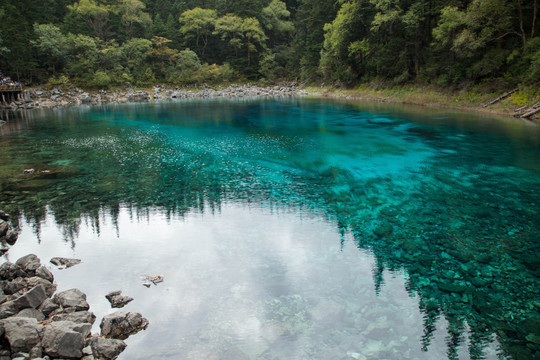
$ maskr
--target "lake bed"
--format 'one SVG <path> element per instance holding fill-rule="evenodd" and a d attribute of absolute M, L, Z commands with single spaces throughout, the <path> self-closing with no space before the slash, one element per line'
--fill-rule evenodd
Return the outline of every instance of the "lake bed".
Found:
<path fill-rule="evenodd" d="M 539 355 L 539 273 L 540 129 L 530 124 L 425 110 L 412 113 L 406 108 L 356 105 L 336 101 L 246 99 L 238 100 L 203 100 L 156 104 L 120 105 L 34 112 L 29 118 L 16 119 L 0 128 L 0 146 L 5 157 L 0 167 L 0 203 L 20 229 L 19 241 L 5 257 L 12 260 L 32 252 L 44 260 L 57 256 L 81 258 L 82 264 L 54 273 L 60 290 L 76 287 L 86 293 L 92 310 L 99 318 L 111 311 L 104 294 L 118 289 L 135 298 L 125 309 L 140 312 L 151 322 L 148 329 L 130 338 L 121 359 L 307 359 L 440 359 L 496 358 L 525 359 Z M 163 274 L 166 281 L 150 288 L 142 287 L 141 275 Z"/>

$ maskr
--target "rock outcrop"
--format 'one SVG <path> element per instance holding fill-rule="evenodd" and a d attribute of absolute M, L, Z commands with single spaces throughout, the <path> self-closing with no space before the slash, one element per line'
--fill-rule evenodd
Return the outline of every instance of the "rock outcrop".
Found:
<path fill-rule="evenodd" d="M 41 264 L 40 259 L 33 253 L 18 259 L 15 263 L 5 262 L 0 267 L 0 359 L 96 359 L 109 360 L 117 358 L 127 345 L 123 340 L 147 327 L 149 322 L 140 313 L 130 312 L 118 312 L 105 316 L 101 323 L 101 336 L 91 334 L 91 328 L 97 317 L 89 309 L 85 294 L 78 289 L 71 289 L 53 295 L 56 289 L 52 272 Z M 121 297 L 117 301 L 128 303 L 132 298 L 122 296 L 119 290 L 112 295 Z M 0 211 L 0 218 L 5 222 L 4 213 Z M 2 226 L 1 231 L 9 232 Z"/>

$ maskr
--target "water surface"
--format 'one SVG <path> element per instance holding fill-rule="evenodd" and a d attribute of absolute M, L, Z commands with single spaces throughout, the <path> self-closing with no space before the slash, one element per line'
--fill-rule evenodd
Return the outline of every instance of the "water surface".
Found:
<path fill-rule="evenodd" d="M 10 114 L 9 122 L 1 128 L 0 207 L 11 213 L 21 232 L 18 242 L 4 258 L 12 261 L 32 251 L 46 261 L 54 256 L 80 257 L 84 263 L 63 271 L 54 271 L 60 290 L 76 287 L 88 294 L 91 309 L 99 318 L 112 311 L 103 295 L 117 289 L 136 299 L 124 309 L 140 312 L 150 320 L 150 328 L 128 339 L 128 348 L 119 359 L 528 359 L 540 356 L 539 270 L 540 128 L 525 122 L 435 111 L 301 100 L 203 100 L 168 104 L 122 105 Z M 147 289 L 142 286 L 141 275 L 164 274 L 165 282 Z M 36 169 L 33 174 L 22 174 L 28 168 Z"/>

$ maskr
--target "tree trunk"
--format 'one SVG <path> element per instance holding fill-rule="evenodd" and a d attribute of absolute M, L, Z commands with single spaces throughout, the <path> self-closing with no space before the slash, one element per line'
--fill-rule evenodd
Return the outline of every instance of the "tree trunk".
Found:
<path fill-rule="evenodd" d="M 247 55 L 248 63 L 248 67 L 250 64 L 250 54 L 251 44 L 249 40 L 248 41 L 248 51 Z"/>
<path fill-rule="evenodd" d="M 535 32 L 535 26 L 537 15 L 538 6 L 537 5 L 537 0 L 534 0 L 533 11 L 533 17 L 531 31 L 531 40 L 534 36 Z"/>
<path fill-rule="evenodd" d="M 522 11 L 521 0 L 519 0 L 517 1 L 519 12 L 519 21 L 523 46 L 524 54 L 526 51 L 526 36 L 523 23 L 523 15 Z"/>

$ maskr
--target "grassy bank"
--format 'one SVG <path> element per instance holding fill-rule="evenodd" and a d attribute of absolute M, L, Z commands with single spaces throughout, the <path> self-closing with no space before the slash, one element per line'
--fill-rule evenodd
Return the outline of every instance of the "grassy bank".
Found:
<path fill-rule="evenodd" d="M 516 110 L 524 106 L 531 107 L 540 101 L 540 87 L 523 87 L 506 98 L 486 107 L 483 106 L 511 89 L 496 91 L 484 91 L 480 89 L 454 90 L 430 86 L 411 85 L 390 87 L 372 84 L 364 84 L 350 89 L 309 86 L 304 89 L 310 93 L 325 97 L 330 97 L 394 103 L 418 105 L 430 107 L 458 109 L 470 111 L 489 113 L 506 116 L 515 116 Z M 540 123 L 540 113 L 529 119 Z"/>

